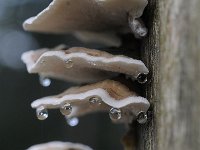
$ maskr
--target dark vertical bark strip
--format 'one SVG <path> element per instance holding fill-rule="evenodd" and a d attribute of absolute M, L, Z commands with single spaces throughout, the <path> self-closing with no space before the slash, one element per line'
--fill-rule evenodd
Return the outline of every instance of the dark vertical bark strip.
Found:
<path fill-rule="evenodd" d="M 144 125 L 139 125 L 137 126 L 138 146 L 137 146 L 139 150 L 147 150 L 145 149 L 151 150 L 156 149 L 157 145 L 157 125 L 158 119 L 159 110 L 158 112 L 159 106 L 160 93 L 159 76 L 159 66 L 160 60 L 159 39 L 159 18 L 158 5 L 158 1 L 156 0 L 150 0 L 148 6 L 145 11 L 144 14 L 144 19 L 148 29 L 148 37 L 143 41 L 142 46 L 142 59 L 148 67 L 150 71 L 149 77 L 149 81 L 146 85 L 145 88 L 146 90 L 145 95 L 151 103 L 151 107 L 148 114 L 149 118 L 149 121 Z"/>
<path fill-rule="evenodd" d="M 186 150 L 190 149 L 195 150 L 199 149 L 200 145 L 200 121 L 199 117 L 200 111 L 200 45 L 200 0 L 150 0 L 148 7 L 145 12 L 144 17 L 145 22 L 149 30 L 149 34 L 142 44 L 142 56 L 143 60 L 150 69 L 150 80 L 148 84 L 146 84 L 146 95 L 151 103 L 151 107 L 149 115 L 150 118 L 147 124 L 143 125 L 137 125 L 138 150 Z"/>

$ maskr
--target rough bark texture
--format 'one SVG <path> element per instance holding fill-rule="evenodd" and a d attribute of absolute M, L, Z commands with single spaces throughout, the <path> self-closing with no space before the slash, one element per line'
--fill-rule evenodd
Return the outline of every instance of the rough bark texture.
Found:
<path fill-rule="evenodd" d="M 142 126 L 138 124 L 137 128 L 138 142 L 137 149 L 144 150 L 186 150 L 190 149 L 195 150 L 199 149 L 200 145 L 200 120 L 199 116 L 200 112 L 200 81 L 198 77 L 200 77 L 200 32 L 199 28 L 200 24 L 200 0 L 150 0 L 148 8 L 146 9 L 144 18 L 148 24 L 149 36 L 143 41 L 142 56 L 144 61 L 151 71 L 150 80 L 146 87 L 146 95 L 152 104 L 149 115 L 150 117 L 148 123 Z"/>

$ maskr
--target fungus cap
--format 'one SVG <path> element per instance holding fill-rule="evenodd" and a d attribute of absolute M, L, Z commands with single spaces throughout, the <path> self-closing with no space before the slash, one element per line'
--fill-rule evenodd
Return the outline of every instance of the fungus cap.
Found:
<path fill-rule="evenodd" d="M 137 95 L 137 94 L 121 83 L 117 81 L 110 80 L 106 80 L 101 82 L 93 84 L 80 87 L 73 87 L 58 95 L 46 97 L 36 100 L 31 104 L 32 108 L 36 109 L 42 106 L 46 109 L 57 109 L 61 108 L 64 104 L 70 104 L 71 107 L 72 105 L 72 112 L 67 116 L 68 118 L 79 117 L 87 114 L 92 113 L 99 111 L 108 111 L 112 108 L 120 109 L 122 113 L 122 118 L 121 118 L 115 122 L 129 122 L 133 120 L 131 119 L 136 119 L 137 115 L 141 112 L 146 112 L 148 109 L 150 105 L 147 99 Z M 91 98 L 95 98 L 96 100 L 96 104 L 98 105 L 93 105 L 93 101 L 91 104 Z"/>
<path fill-rule="evenodd" d="M 25 52 L 22 56 L 23 62 L 27 65 L 28 73 L 37 73 L 43 76 L 47 77 L 51 77 L 77 83 L 90 83 L 99 81 L 107 79 L 117 75 L 117 74 L 122 73 L 130 76 L 136 79 L 140 73 L 148 74 L 148 70 L 142 61 L 133 59 L 122 55 L 113 55 L 102 51 L 84 48 L 79 47 L 75 47 L 67 50 L 56 50 L 50 51 L 47 49 L 42 49 L 37 51 L 33 51 Z"/>
<path fill-rule="evenodd" d="M 147 0 L 53 0 L 50 5 L 36 16 L 28 19 L 24 22 L 23 26 L 25 30 L 32 31 L 42 32 L 55 33 L 70 33 L 76 31 L 92 31 L 96 32 L 109 31 L 123 31 L 128 29 L 127 13 L 133 18 L 138 18 L 142 15 L 143 11 L 147 4 Z"/>

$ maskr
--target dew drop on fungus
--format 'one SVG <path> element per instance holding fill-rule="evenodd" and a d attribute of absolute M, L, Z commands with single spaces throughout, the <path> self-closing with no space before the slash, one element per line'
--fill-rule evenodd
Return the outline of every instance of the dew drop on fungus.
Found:
<path fill-rule="evenodd" d="M 66 103 L 62 105 L 61 104 L 60 111 L 63 115 L 70 115 L 72 111 L 72 107 L 70 103 Z"/>
<path fill-rule="evenodd" d="M 68 69 L 73 67 L 73 61 L 70 59 L 69 59 L 65 61 L 65 67 L 68 68 Z"/>
<path fill-rule="evenodd" d="M 91 65 L 95 66 L 98 65 L 94 62 L 90 62 Z"/>
<path fill-rule="evenodd" d="M 140 73 L 137 78 L 137 81 L 142 84 L 146 83 L 148 79 L 147 80 L 147 75 L 142 73 Z"/>
<path fill-rule="evenodd" d="M 36 111 L 37 118 L 40 120 L 44 120 L 48 118 L 48 111 L 45 107 L 41 106 L 37 108 Z"/>
<path fill-rule="evenodd" d="M 50 79 L 46 77 L 40 76 L 39 78 L 40 84 L 44 87 L 49 87 L 51 83 L 51 80 Z"/>
<path fill-rule="evenodd" d="M 100 97 L 92 97 L 89 99 L 89 103 L 93 106 L 94 104 L 96 106 L 101 105 L 102 101 Z"/>
<path fill-rule="evenodd" d="M 78 125 L 79 123 L 79 119 L 76 117 L 71 118 L 67 118 L 67 116 L 65 116 L 67 123 L 69 126 L 74 127 Z"/>
<path fill-rule="evenodd" d="M 146 123 L 148 118 L 146 113 L 142 111 L 138 113 L 137 118 L 138 123 L 142 124 Z"/>
<path fill-rule="evenodd" d="M 44 65 L 45 64 L 45 60 L 41 60 L 40 63 L 40 64 Z"/>
<path fill-rule="evenodd" d="M 111 108 L 109 114 L 109 115 L 112 121 L 113 120 L 117 120 L 121 119 L 122 115 L 121 114 L 121 110 L 116 108 Z"/>

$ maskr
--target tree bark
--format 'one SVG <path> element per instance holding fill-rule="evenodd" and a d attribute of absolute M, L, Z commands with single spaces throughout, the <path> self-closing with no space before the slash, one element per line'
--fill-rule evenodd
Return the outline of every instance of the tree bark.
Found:
<path fill-rule="evenodd" d="M 200 24 L 200 0 L 149 0 L 149 4 L 143 16 L 149 30 L 149 36 L 143 41 L 142 52 L 142 58 L 150 70 L 150 79 L 146 86 L 146 92 L 145 94 L 151 103 L 151 107 L 149 111 L 149 121 L 144 125 L 137 125 L 137 138 L 138 140 L 137 149 L 142 150 L 197 150 L 200 146 L 200 120 L 199 116 L 200 112 L 200 81 L 198 77 L 200 77 L 200 32 L 199 28 Z"/>

